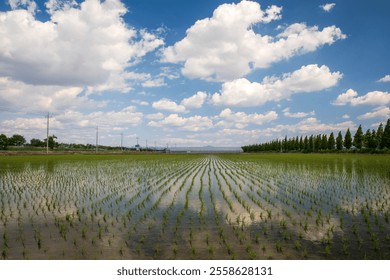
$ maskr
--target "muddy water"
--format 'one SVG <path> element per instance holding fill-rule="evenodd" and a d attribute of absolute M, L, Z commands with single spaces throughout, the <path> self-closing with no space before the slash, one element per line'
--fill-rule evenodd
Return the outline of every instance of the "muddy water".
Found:
<path fill-rule="evenodd" d="M 390 181 L 387 157 L 353 157 L 341 158 L 337 156 L 324 158 L 311 156 L 305 160 L 288 156 L 182 156 L 165 158 L 160 156 L 149 159 L 125 157 L 102 160 L 98 158 L 59 160 L 54 157 L 48 160 L 26 159 L 23 164 L 2 160 L 0 168 L 0 238 L 1 257 L 5 259 L 365 259 L 389 259 L 390 245 L 389 213 L 390 209 Z"/>

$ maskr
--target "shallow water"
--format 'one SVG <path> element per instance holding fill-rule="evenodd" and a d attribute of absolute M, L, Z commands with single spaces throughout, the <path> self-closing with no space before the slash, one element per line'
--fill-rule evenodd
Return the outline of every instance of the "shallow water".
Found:
<path fill-rule="evenodd" d="M 0 247 L 3 259 L 366 259 L 389 259 L 390 245 L 390 158 L 385 156 L 339 155 L 188 155 L 166 156 L 155 156 L 81 157 L 69 156 L 55 157 L 5 157 L 0 159 Z"/>

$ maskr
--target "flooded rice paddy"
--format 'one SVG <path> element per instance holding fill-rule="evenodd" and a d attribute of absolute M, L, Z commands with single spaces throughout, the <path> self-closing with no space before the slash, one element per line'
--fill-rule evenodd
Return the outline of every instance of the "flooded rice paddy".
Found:
<path fill-rule="evenodd" d="M 6 156 L 0 158 L 0 250 L 2 259 L 390 259 L 390 156 L 344 155 L 276 155 L 149 155 L 105 156 Z"/>

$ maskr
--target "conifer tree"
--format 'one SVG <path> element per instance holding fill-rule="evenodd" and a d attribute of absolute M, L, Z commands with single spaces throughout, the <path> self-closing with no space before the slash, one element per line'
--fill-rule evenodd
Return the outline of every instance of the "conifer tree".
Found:
<path fill-rule="evenodd" d="M 383 149 L 384 147 L 382 145 L 383 129 L 383 125 L 381 122 L 379 126 L 378 127 L 377 132 L 376 136 L 377 134 L 378 147 L 379 149 Z"/>
<path fill-rule="evenodd" d="M 335 146 L 335 140 L 333 132 L 332 132 L 329 137 L 328 142 L 328 147 L 326 147 L 330 150 L 334 150 Z"/>
<path fill-rule="evenodd" d="M 369 148 L 374 149 L 376 149 L 378 147 L 378 143 L 377 134 L 375 130 L 376 129 L 373 129 L 371 135 L 371 140 L 369 144 Z"/>
<path fill-rule="evenodd" d="M 314 135 L 313 138 L 313 143 L 314 141 L 313 150 L 316 151 L 317 151 L 321 149 L 321 136 L 320 134 L 318 135 L 314 138 Z"/>
<path fill-rule="evenodd" d="M 371 130 L 369 129 L 367 129 L 366 134 L 365 132 L 363 146 L 366 148 L 371 148 L 370 146 L 372 143 L 372 137 Z"/>
<path fill-rule="evenodd" d="M 340 130 L 336 139 L 336 147 L 338 151 L 342 150 L 343 146 L 343 139 L 341 131 Z"/>
<path fill-rule="evenodd" d="M 301 135 L 299 142 L 299 148 L 302 152 L 305 148 L 303 138 Z"/>
<path fill-rule="evenodd" d="M 307 136 L 305 136 L 304 141 L 304 151 L 307 152 L 308 152 L 310 148 L 309 145 L 309 141 Z"/>
<path fill-rule="evenodd" d="M 323 134 L 321 140 L 321 150 L 327 150 L 328 146 L 328 142 L 327 135 L 325 134 Z"/>
<path fill-rule="evenodd" d="M 353 144 L 356 148 L 360 150 L 362 148 L 364 139 L 364 136 L 361 125 L 359 125 L 358 129 L 354 135 Z"/>
<path fill-rule="evenodd" d="M 309 151 L 312 152 L 313 152 L 315 148 L 314 145 L 315 145 L 314 141 L 314 137 L 312 134 L 309 138 Z"/>
<path fill-rule="evenodd" d="M 385 126 L 381 140 L 381 145 L 383 148 L 387 148 L 390 149 L 390 119 L 388 119 L 387 122 L 386 126 Z"/>
<path fill-rule="evenodd" d="M 344 138 L 344 144 L 345 148 L 349 150 L 351 148 L 352 144 L 352 138 L 349 128 L 348 128 Z"/>

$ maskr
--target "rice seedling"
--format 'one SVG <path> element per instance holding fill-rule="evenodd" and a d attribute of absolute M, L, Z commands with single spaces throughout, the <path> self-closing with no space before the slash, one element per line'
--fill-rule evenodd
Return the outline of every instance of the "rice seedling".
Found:
<path fill-rule="evenodd" d="M 281 253 L 283 252 L 283 248 L 282 243 L 280 240 L 277 240 L 275 244 L 277 252 Z"/>
<path fill-rule="evenodd" d="M 351 258 L 354 243 L 358 250 L 354 258 L 382 258 L 389 248 L 388 233 L 390 199 L 388 171 L 389 159 L 385 157 L 350 155 L 221 155 L 216 156 L 192 155 L 155 155 L 126 157 L 98 156 L 83 158 L 64 156 L 46 158 L 44 165 L 39 157 L 0 158 L 0 184 L 0 221 L 4 233 L 11 224 L 16 226 L 17 238 L 10 243 L 8 232 L 1 248 L 3 257 L 14 258 L 18 255 L 24 258 L 35 258 L 47 254 L 54 242 L 58 241 L 58 258 L 121 258 L 126 256 L 163 258 L 165 248 L 170 248 L 175 257 L 206 258 L 309 258 L 314 256 Z M 156 254 L 154 244 L 145 241 L 153 240 L 157 235 L 160 243 Z M 126 246 L 134 250 L 127 252 L 117 243 L 125 239 Z M 28 248 L 26 240 L 33 240 L 36 246 Z M 264 244 L 279 253 L 273 256 Z M 348 239 L 336 239 L 341 233 Z M 56 167 L 48 170 L 47 162 Z M 205 244 L 204 251 L 199 242 Z M 1 168 L 14 165 L 19 167 Z M 179 243 L 183 239 L 190 242 Z M 255 247 L 264 253 L 259 254 Z"/>

